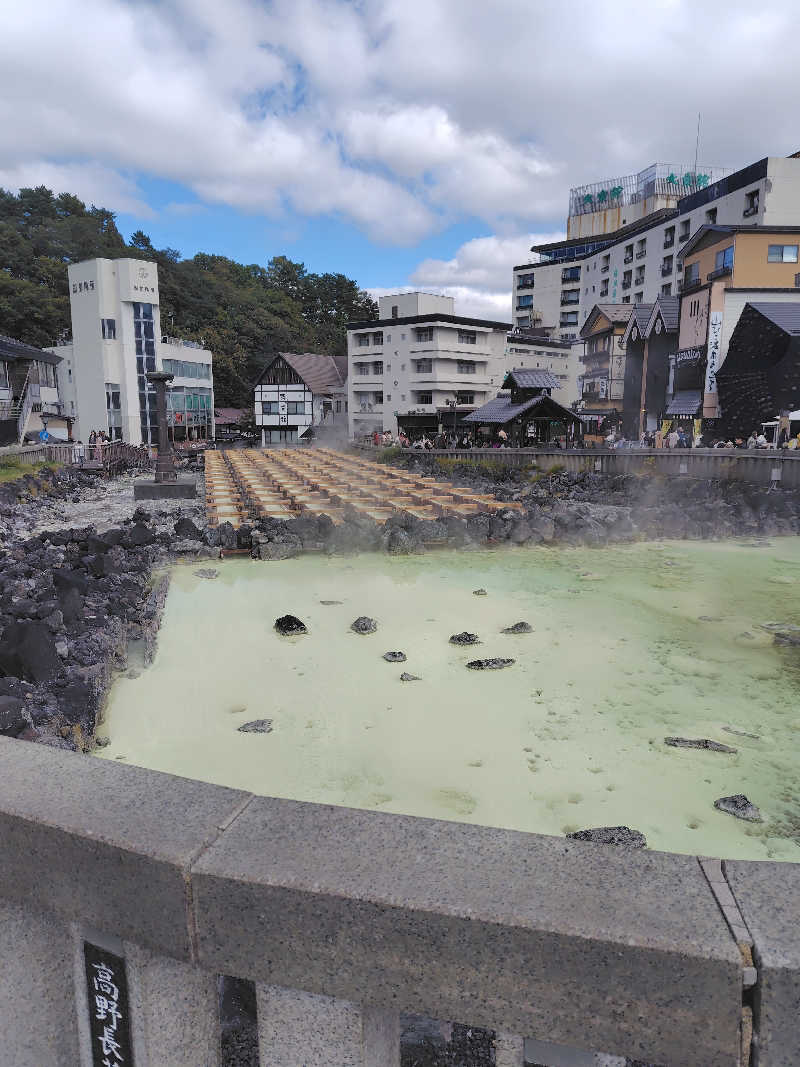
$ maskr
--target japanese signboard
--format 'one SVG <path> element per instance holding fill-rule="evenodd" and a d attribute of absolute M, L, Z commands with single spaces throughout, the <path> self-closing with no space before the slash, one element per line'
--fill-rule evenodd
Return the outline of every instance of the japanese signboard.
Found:
<path fill-rule="evenodd" d="M 693 347 L 685 349 L 679 350 L 675 356 L 676 366 L 689 365 L 699 363 L 702 357 L 702 348 Z"/>
<path fill-rule="evenodd" d="M 706 371 L 705 394 L 717 394 L 716 376 L 718 368 L 723 314 L 719 311 L 714 311 L 710 313 L 708 340 L 708 350 Z"/>
<path fill-rule="evenodd" d="M 129 1020 L 129 1002 L 124 959 L 84 941 L 84 956 L 88 999 L 92 1060 L 93 1067 L 128 1067 L 134 1063 L 131 1042 Z"/>

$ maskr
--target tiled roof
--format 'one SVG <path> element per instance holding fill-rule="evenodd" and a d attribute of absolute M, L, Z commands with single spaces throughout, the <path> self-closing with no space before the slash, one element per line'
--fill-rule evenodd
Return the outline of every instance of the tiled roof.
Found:
<path fill-rule="evenodd" d="M 560 388 L 560 383 L 556 377 L 547 370 L 523 368 L 514 368 L 507 373 L 504 386 L 510 376 L 517 387 L 523 389 L 539 388 L 544 389 L 553 389 Z"/>
<path fill-rule="evenodd" d="M 344 390 L 346 382 L 346 357 L 334 357 L 319 353 L 299 353 L 281 352 L 280 354 L 293 368 L 306 384 L 313 395 L 331 392 L 340 392 Z"/>
<path fill-rule="evenodd" d="M 571 421 L 576 422 L 580 421 L 579 417 L 572 411 L 564 407 L 547 395 L 544 394 L 515 405 L 508 397 L 497 397 L 464 417 L 463 422 L 482 424 L 490 423 L 497 424 L 505 424 L 517 416 L 534 408 L 541 409 L 541 417 L 564 415 Z"/>
<path fill-rule="evenodd" d="M 641 333 L 644 333 L 652 311 L 653 306 L 652 302 L 633 305 L 633 317 Z"/>
<path fill-rule="evenodd" d="M 30 360 L 56 365 L 62 361 L 62 357 L 56 355 L 7 336 L 0 334 L 0 360 L 7 362 L 14 362 L 18 360 Z"/>
<path fill-rule="evenodd" d="M 666 413 L 667 416 L 694 416 L 698 414 L 702 399 L 702 391 L 688 390 L 676 393 L 668 406 Z"/>
<path fill-rule="evenodd" d="M 791 336 L 800 336 L 800 292 L 798 292 L 798 301 L 781 303 L 775 302 L 749 302 L 749 306 Z"/>

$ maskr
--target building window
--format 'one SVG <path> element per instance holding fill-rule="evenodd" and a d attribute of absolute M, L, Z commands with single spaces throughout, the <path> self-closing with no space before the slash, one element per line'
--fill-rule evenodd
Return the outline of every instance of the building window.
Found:
<path fill-rule="evenodd" d="M 457 405 L 474 405 L 474 393 L 468 392 L 458 392 L 456 395 Z"/>
<path fill-rule="evenodd" d="M 535 275 L 532 273 L 518 276 L 518 283 L 517 281 L 518 288 L 533 288 L 535 283 Z"/>
<path fill-rule="evenodd" d="M 371 338 L 370 334 L 357 334 L 356 337 L 357 347 L 369 347 L 371 342 Z"/>
<path fill-rule="evenodd" d="M 643 285 L 645 275 L 644 268 L 639 268 L 636 273 L 634 284 L 639 285 Z"/>
<path fill-rule="evenodd" d="M 758 213 L 759 207 L 760 193 L 759 189 L 754 189 L 745 194 L 745 208 L 743 213 L 744 217 L 750 217 Z"/>
<path fill-rule="evenodd" d="M 794 263 L 798 262 L 798 245 L 771 245 L 768 246 L 768 262 L 787 262 Z"/>
<path fill-rule="evenodd" d="M 385 394 L 385 398 L 387 401 L 391 401 L 391 394 Z"/>
<path fill-rule="evenodd" d="M 101 331 L 103 339 L 113 340 L 116 339 L 116 324 L 115 319 L 101 319 Z"/>
<path fill-rule="evenodd" d="M 377 332 L 372 335 L 372 344 L 375 346 L 382 346 L 384 342 L 383 333 L 381 332 Z"/>
<path fill-rule="evenodd" d="M 706 211 L 705 215 L 706 223 L 710 225 L 716 224 L 717 216 L 717 207 L 710 209 Z"/>
<path fill-rule="evenodd" d="M 398 307 L 397 305 L 393 305 L 391 311 L 391 315 L 392 319 L 397 319 L 398 317 Z"/>
<path fill-rule="evenodd" d="M 604 273 L 608 271 L 610 267 L 610 254 L 603 254 L 601 261 L 601 272 Z"/>
<path fill-rule="evenodd" d="M 374 395 L 374 403 L 382 405 L 384 398 L 383 392 L 375 392 Z"/>
<path fill-rule="evenodd" d="M 646 237 L 637 241 L 636 258 L 638 259 L 643 258 L 646 254 Z"/>
<path fill-rule="evenodd" d="M 603 297 L 607 296 L 609 292 L 609 283 L 608 279 L 604 279 L 602 283 L 601 282 L 600 296 Z"/>
<path fill-rule="evenodd" d="M 579 281 L 581 276 L 581 266 L 574 266 L 574 267 L 562 269 L 562 283 Z"/>
<path fill-rule="evenodd" d="M 377 361 L 372 363 L 373 375 L 382 375 L 384 370 L 383 361 Z"/>
<path fill-rule="evenodd" d="M 432 392 L 418 392 L 416 395 L 416 403 L 423 405 L 432 405 Z"/>
<path fill-rule="evenodd" d="M 354 365 L 357 376 L 365 376 L 369 374 L 369 364 L 365 363 L 358 363 Z"/>
<path fill-rule="evenodd" d="M 459 360 L 457 363 L 457 370 L 459 374 L 476 374 L 476 363 L 473 361 L 463 361 Z"/>
<path fill-rule="evenodd" d="M 156 443 L 158 436 L 155 397 L 155 387 L 146 380 L 146 373 L 156 370 L 153 307 L 150 303 L 132 303 L 140 415 L 140 427 L 143 444 Z"/>
<path fill-rule="evenodd" d="M 681 223 L 681 226 L 679 236 L 679 240 L 682 242 L 689 238 L 690 234 L 691 221 L 688 219 Z"/>
<path fill-rule="evenodd" d="M 674 257 L 670 255 L 663 258 L 661 272 L 663 277 L 672 273 L 674 264 Z"/>
<path fill-rule="evenodd" d="M 417 342 L 433 342 L 434 332 L 433 327 L 426 327 L 424 328 L 417 328 L 414 330 L 415 336 Z"/>
<path fill-rule="evenodd" d="M 525 295 L 519 295 L 517 299 L 517 308 L 531 307 L 533 303 L 533 296 L 529 294 Z"/>
<path fill-rule="evenodd" d="M 625 289 L 630 288 L 632 283 L 632 270 L 628 270 L 623 273 L 622 284 L 622 288 Z"/>
<path fill-rule="evenodd" d="M 516 320 L 517 326 L 523 327 L 531 325 L 531 316 L 529 315 L 527 316 L 518 316 Z"/>
<path fill-rule="evenodd" d="M 578 325 L 578 311 L 573 312 L 562 312 L 560 319 L 560 326 L 565 327 L 563 326 Z"/>
<path fill-rule="evenodd" d="M 643 302 L 643 298 L 644 294 L 642 290 L 634 294 L 634 302 L 639 303 Z"/>
<path fill-rule="evenodd" d="M 664 242 L 663 247 L 666 249 L 672 247 L 675 241 L 675 226 L 671 226 L 664 229 Z"/>
<path fill-rule="evenodd" d="M 661 286 L 661 296 L 670 296 L 672 293 L 672 283 L 666 283 Z"/>
<path fill-rule="evenodd" d="M 633 244 L 627 244 L 624 249 L 624 253 L 623 262 L 626 263 L 632 262 L 634 257 L 633 250 Z"/>
<path fill-rule="evenodd" d="M 458 344 L 466 344 L 475 345 L 477 342 L 477 333 L 473 331 L 458 330 Z"/>
<path fill-rule="evenodd" d="M 724 270 L 722 269 L 732 270 L 733 266 L 734 246 L 730 246 L 717 252 L 715 258 L 715 270 Z"/>
<path fill-rule="evenodd" d="M 267 415 L 277 415 L 279 412 L 279 405 L 277 401 L 271 401 L 267 402 L 262 402 L 262 414 Z"/>
<path fill-rule="evenodd" d="M 335 409 L 336 413 L 341 413 L 342 409 L 342 401 L 337 399 L 335 402 Z"/>
<path fill-rule="evenodd" d="M 416 373 L 421 374 L 432 373 L 432 359 L 419 359 L 414 362 Z"/>
<path fill-rule="evenodd" d="M 622 303 L 624 304 L 628 304 L 631 302 L 631 298 L 630 294 L 629 294 L 622 297 Z"/>
<path fill-rule="evenodd" d="M 685 288 L 699 282 L 699 263 L 696 262 L 691 264 L 687 264 L 684 269 L 684 277 L 683 282 Z"/>
<path fill-rule="evenodd" d="M 580 289 L 571 289 L 569 290 L 562 290 L 561 297 L 561 305 L 576 304 L 580 303 Z"/>

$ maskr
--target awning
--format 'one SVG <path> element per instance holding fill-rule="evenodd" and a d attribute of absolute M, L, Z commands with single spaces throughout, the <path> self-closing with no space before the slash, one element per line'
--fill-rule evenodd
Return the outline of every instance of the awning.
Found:
<path fill-rule="evenodd" d="M 678 391 L 670 402 L 666 412 L 666 416 L 697 416 L 702 403 L 702 392 L 695 390 Z"/>
<path fill-rule="evenodd" d="M 398 425 L 410 428 L 425 429 L 435 428 L 438 429 L 439 422 L 439 418 L 438 414 L 402 414 L 398 413 L 397 416 Z"/>

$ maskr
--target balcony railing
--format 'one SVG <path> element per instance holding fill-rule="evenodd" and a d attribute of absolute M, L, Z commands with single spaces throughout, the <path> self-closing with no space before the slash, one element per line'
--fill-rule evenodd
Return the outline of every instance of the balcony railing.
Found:
<path fill-rule="evenodd" d="M 678 239 L 681 244 L 685 243 L 691 235 L 691 231 L 689 231 L 680 234 Z"/>
<path fill-rule="evenodd" d="M 758 204 L 746 208 L 743 212 L 743 217 L 752 217 L 758 213 Z"/>
<path fill-rule="evenodd" d="M 573 273 L 571 268 L 568 270 L 562 271 L 562 283 L 571 282 L 575 282 L 580 280 L 580 271 Z"/>
<path fill-rule="evenodd" d="M 624 290 L 630 289 L 632 287 L 632 283 L 629 279 L 628 281 L 623 281 L 621 287 Z"/>
<path fill-rule="evenodd" d="M 517 289 L 532 289 L 536 286 L 534 280 L 529 281 L 519 281 L 517 285 Z"/>
<path fill-rule="evenodd" d="M 641 259 L 645 257 L 646 255 L 646 249 L 641 249 L 636 252 L 635 258 L 637 259 Z"/>
<path fill-rule="evenodd" d="M 566 294 L 562 294 L 561 297 L 560 302 L 562 306 L 569 305 L 578 305 L 580 301 L 580 296 L 574 297 L 569 296 Z"/>
<path fill-rule="evenodd" d="M 661 270 L 661 276 L 664 277 L 670 276 L 672 274 L 674 267 L 673 265 L 662 265 Z"/>
<path fill-rule="evenodd" d="M 634 257 L 632 253 L 625 255 L 623 261 L 626 264 L 632 262 Z"/>
<path fill-rule="evenodd" d="M 642 276 L 637 276 L 634 280 L 634 286 L 639 286 L 644 284 L 644 275 L 640 275 Z"/>
<path fill-rule="evenodd" d="M 610 270 L 610 266 L 608 263 L 601 266 L 601 273 L 606 273 Z"/>
<path fill-rule="evenodd" d="M 663 245 L 664 249 L 672 248 L 675 243 L 675 239 L 674 234 L 669 237 L 665 237 Z"/>
<path fill-rule="evenodd" d="M 732 274 L 732 266 L 723 266 L 712 271 L 707 274 L 707 281 L 711 282 L 712 281 L 722 277 L 728 276 Z"/>
<path fill-rule="evenodd" d="M 703 283 L 701 278 L 698 277 L 688 281 L 684 278 L 680 283 L 680 291 L 684 293 L 693 291 L 701 287 Z"/>

